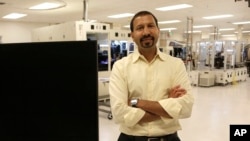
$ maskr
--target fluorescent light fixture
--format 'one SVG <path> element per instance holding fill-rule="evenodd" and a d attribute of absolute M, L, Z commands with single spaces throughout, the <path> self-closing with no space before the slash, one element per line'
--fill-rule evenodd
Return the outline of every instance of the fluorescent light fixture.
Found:
<path fill-rule="evenodd" d="M 234 35 L 236 34 L 225 34 L 220 36 L 227 37 L 236 36 Z"/>
<path fill-rule="evenodd" d="M 177 23 L 182 21 L 179 20 L 172 20 L 168 21 L 163 21 L 157 23 L 159 24 L 164 24 Z"/>
<path fill-rule="evenodd" d="M 243 22 L 235 22 L 232 24 L 238 24 L 236 25 L 241 24 L 250 24 L 250 21 L 247 21 Z"/>
<path fill-rule="evenodd" d="M 211 35 L 215 35 L 220 34 L 222 33 L 208 33 Z"/>
<path fill-rule="evenodd" d="M 17 19 L 27 16 L 27 14 L 16 13 L 13 13 L 9 14 L 3 17 L 5 19 Z"/>
<path fill-rule="evenodd" d="M 168 6 L 164 7 L 156 8 L 156 10 L 163 11 L 167 11 L 181 9 L 193 7 L 192 5 L 186 4 L 179 4 L 181 5 L 176 5 Z"/>
<path fill-rule="evenodd" d="M 233 15 L 228 14 L 226 15 L 218 15 L 214 16 L 202 17 L 205 19 L 215 19 L 224 18 L 233 17 Z"/>
<path fill-rule="evenodd" d="M 235 28 L 226 28 L 222 29 L 219 29 L 219 31 L 228 31 L 235 30 Z"/>
<path fill-rule="evenodd" d="M 193 28 L 203 28 L 212 27 L 214 25 L 196 25 L 198 26 L 193 26 Z"/>
<path fill-rule="evenodd" d="M 120 14 L 108 16 L 110 18 L 121 18 L 130 17 L 134 15 L 135 14 L 129 13 L 122 13 L 124 14 Z"/>
<path fill-rule="evenodd" d="M 163 28 L 159 30 L 163 31 L 166 31 L 177 30 L 177 28 Z"/>
<path fill-rule="evenodd" d="M 28 9 L 37 10 L 45 10 L 58 8 L 62 6 L 62 4 L 58 3 L 52 3 L 46 2 L 41 4 L 39 4 L 31 7 Z"/>
<path fill-rule="evenodd" d="M 242 33 L 250 33 L 250 31 L 242 31 Z M 233 33 L 237 33 L 239 32 L 235 32 Z"/>
<path fill-rule="evenodd" d="M 192 33 L 201 33 L 201 31 L 199 30 L 194 30 Z M 191 33 L 191 32 L 192 31 L 187 31 L 189 32 L 185 31 L 185 33 Z"/>

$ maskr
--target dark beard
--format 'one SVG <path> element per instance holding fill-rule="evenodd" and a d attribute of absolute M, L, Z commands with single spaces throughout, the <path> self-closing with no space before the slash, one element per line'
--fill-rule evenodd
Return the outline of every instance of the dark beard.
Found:
<path fill-rule="evenodd" d="M 153 47 L 154 44 L 154 41 L 155 40 L 154 37 L 150 36 L 149 34 L 148 36 L 144 36 L 140 39 L 141 47 L 143 47 L 143 48 L 150 48 Z M 150 40 L 152 40 L 152 41 L 146 41 L 146 42 L 144 40 L 147 40 L 147 39 L 151 38 Z M 145 43 L 144 42 L 145 42 Z"/>

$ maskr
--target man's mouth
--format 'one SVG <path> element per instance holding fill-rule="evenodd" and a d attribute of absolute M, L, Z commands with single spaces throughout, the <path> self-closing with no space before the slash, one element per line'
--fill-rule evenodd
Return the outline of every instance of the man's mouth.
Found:
<path fill-rule="evenodd" d="M 153 40 L 153 37 L 145 37 L 140 40 L 142 41 L 149 41 Z"/>

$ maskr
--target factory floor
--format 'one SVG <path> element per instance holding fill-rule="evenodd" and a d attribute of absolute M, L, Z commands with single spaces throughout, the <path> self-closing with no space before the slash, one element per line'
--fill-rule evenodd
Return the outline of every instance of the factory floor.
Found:
<path fill-rule="evenodd" d="M 195 99 L 192 116 L 189 118 L 180 120 L 182 126 L 182 130 L 178 132 L 178 133 L 182 141 L 229 141 L 229 130 L 230 124 L 250 124 L 250 78 L 248 77 L 246 81 L 238 82 L 230 84 L 223 86 L 203 87 L 199 87 L 193 86 L 193 90 Z M 116 141 L 120 133 L 118 125 L 114 123 L 114 121 L 107 118 L 108 113 L 103 112 L 99 111 L 99 141 Z"/>

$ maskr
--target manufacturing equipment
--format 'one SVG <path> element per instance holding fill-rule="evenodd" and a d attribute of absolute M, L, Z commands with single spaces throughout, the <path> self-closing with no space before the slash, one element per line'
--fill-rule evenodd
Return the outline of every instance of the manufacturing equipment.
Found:
<path fill-rule="evenodd" d="M 126 56 L 134 51 L 134 44 L 131 37 L 130 36 L 130 32 L 129 30 L 115 29 L 111 29 L 110 32 L 109 40 L 110 40 L 111 64 L 111 70 L 112 68 L 112 67 L 115 62 L 116 61 Z"/>
<path fill-rule="evenodd" d="M 250 78 L 250 44 L 249 44 L 244 47 L 243 56 L 243 61 L 244 61 L 247 68 L 247 71 Z"/>
<path fill-rule="evenodd" d="M 110 25 L 105 23 L 94 23 L 79 21 L 74 21 L 72 22 L 68 22 L 49 26 L 38 28 L 33 30 L 32 35 L 32 40 L 33 42 L 54 41 L 68 41 L 89 40 L 96 40 L 99 46 L 98 55 L 98 66 L 99 71 L 108 71 L 110 70 L 109 55 L 110 54 L 109 39 Z"/>
<path fill-rule="evenodd" d="M 234 41 L 204 41 L 200 42 L 197 42 L 197 50 L 198 58 L 196 63 L 197 67 L 197 70 L 194 70 L 189 73 L 192 85 L 205 86 L 224 85 L 238 81 L 246 81 L 247 73 L 247 68 L 244 66 L 243 59 L 244 42 Z"/>

